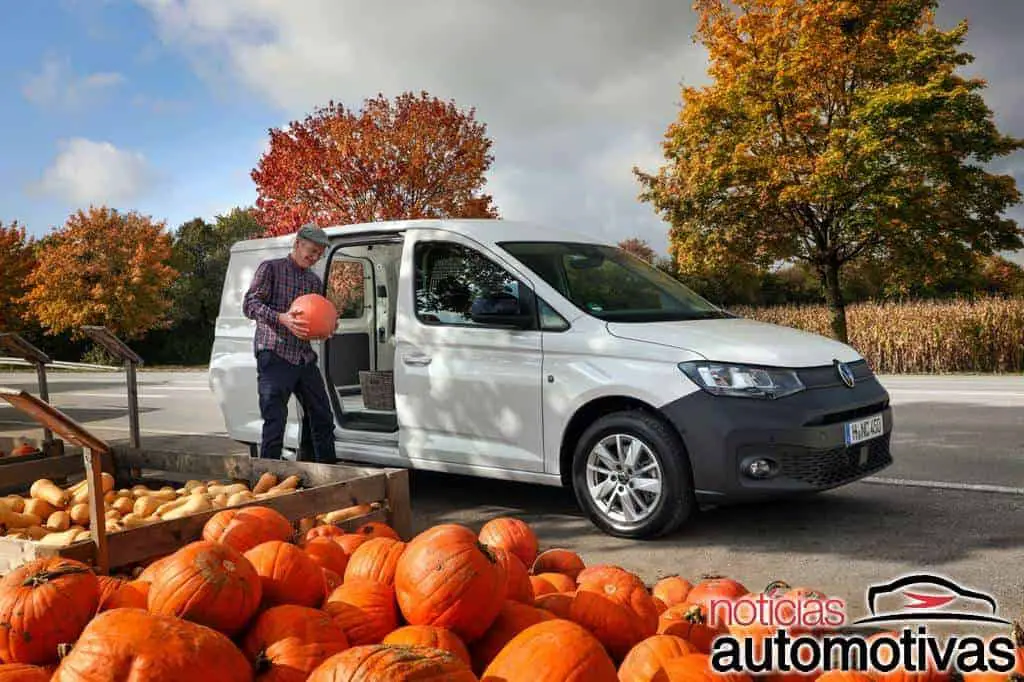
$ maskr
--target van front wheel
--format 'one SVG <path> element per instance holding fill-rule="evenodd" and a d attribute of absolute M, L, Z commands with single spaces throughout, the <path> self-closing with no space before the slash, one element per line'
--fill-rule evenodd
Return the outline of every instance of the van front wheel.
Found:
<path fill-rule="evenodd" d="M 578 503 L 593 523 L 605 533 L 618 537 L 638 539 L 652 538 L 676 530 L 690 515 L 695 506 L 691 473 L 686 454 L 679 439 L 662 421 L 644 411 L 630 410 L 606 415 L 595 421 L 582 435 L 576 445 L 573 461 L 572 482 Z"/>

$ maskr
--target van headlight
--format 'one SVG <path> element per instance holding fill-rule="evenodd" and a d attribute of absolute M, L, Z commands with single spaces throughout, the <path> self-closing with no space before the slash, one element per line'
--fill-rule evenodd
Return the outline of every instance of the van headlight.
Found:
<path fill-rule="evenodd" d="M 776 399 L 797 393 L 805 389 L 795 371 L 783 369 L 755 367 L 743 365 L 696 361 L 682 363 L 678 365 L 683 373 L 704 390 L 713 395 L 770 399 Z"/>

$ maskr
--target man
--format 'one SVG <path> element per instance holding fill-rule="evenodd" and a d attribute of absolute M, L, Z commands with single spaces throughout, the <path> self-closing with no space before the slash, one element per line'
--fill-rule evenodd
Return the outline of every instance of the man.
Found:
<path fill-rule="evenodd" d="M 254 346 L 257 365 L 259 402 L 263 425 L 259 454 L 261 458 L 281 459 L 288 403 L 293 393 L 303 408 L 312 438 L 314 462 L 335 463 L 334 434 L 334 420 L 322 377 L 318 367 L 305 320 L 288 312 L 292 303 L 299 295 L 323 292 L 322 280 L 310 268 L 319 261 L 329 243 L 326 233 L 315 225 L 307 224 L 298 230 L 293 248 L 288 256 L 264 261 L 259 265 L 243 302 L 243 314 L 257 323 Z M 306 431 L 304 427 L 301 450 L 306 444 Z"/>

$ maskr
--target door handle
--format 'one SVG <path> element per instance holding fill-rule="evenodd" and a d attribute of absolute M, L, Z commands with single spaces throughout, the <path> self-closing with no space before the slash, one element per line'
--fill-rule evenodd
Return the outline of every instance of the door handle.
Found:
<path fill-rule="evenodd" d="M 413 354 L 403 354 L 402 359 L 405 364 L 411 366 L 426 366 L 430 364 L 432 360 L 431 356 L 415 353 Z"/>

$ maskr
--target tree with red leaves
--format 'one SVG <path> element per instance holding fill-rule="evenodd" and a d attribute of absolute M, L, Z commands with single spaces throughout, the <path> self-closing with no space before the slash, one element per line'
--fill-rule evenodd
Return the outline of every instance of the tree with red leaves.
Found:
<path fill-rule="evenodd" d="M 656 261 L 656 253 L 652 247 L 644 240 L 637 237 L 632 237 L 618 243 L 618 246 L 625 251 L 646 261 L 652 264 Z"/>
<path fill-rule="evenodd" d="M 269 235 L 289 234 L 308 221 L 324 226 L 398 219 L 437 218 L 498 218 L 491 196 L 481 192 L 493 158 L 485 125 L 475 120 L 475 109 L 460 111 L 453 102 L 444 102 L 423 92 L 418 96 L 405 92 L 392 102 L 380 95 L 365 101 L 361 112 L 355 113 L 333 102 L 283 129 L 270 129 L 270 147 L 251 174 L 259 192 L 254 213 Z"/>

